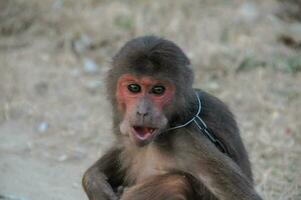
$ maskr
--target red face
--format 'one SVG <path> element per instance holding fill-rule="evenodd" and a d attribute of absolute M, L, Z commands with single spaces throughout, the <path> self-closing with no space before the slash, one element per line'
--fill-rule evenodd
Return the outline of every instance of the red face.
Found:
<path fill-rule="evenodd" d="M 120 112 L 124 113 L 123 120 L 120 125 L 121 134 L 129 135 L 130 139 L 140 146 L 148 144 L 160 130 L 166 127 L 168 121 L 163 111 L 165 106 L 171 103 L 174 95 L 175 89 L 174 85 L 167 81 L 161 80 L 156 80 L 146 76 L 139 78 L 129 74 L 125 74 L 119 78 L 117 85 L 117 90 L 116 94 L 118 105 Z"/>

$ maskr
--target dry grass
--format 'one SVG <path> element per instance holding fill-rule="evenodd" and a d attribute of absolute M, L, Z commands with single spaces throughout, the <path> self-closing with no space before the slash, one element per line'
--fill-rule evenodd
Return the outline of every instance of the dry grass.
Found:
<path fill-rule="evenodd" d="M 301 199 L 301 132 L 301 72 L 300 50 L 291 49 L 280 44 L 277 39 L 281 35 L 285 34 L 298 40 L 301 33 L 301 23 L 280 21 L 274 14 L 278 8 L 277 1 L 271 0 L 262 1 L 214 0 L 185 1 L 181 0 L 155 1 L 139 1 L 135 0 L 123 1 L 37 0 L 5 0 L 0 2 L 0 175 L 0 194 L 11 195 L 28 199 L 83 199 L 84 195 L 80 187 L 80 175 L 102 152 L 112 141 L 110 134 L 110 110 L 105 99 L 103 76 L 110 63 L 110 58 L 124 42 L 134 37 L 147 34 L 160 35 L 178 43 L 191 58 L 196 75 L 195 87 L 200 87 L 216 95 L 229 104 L 236 116 L 242 131 L 242 136 L 247 146 L 252 161 L 257 188 L 264 199 Z M 95 61 L 97 70 L 83 68 L 86 59 Z M 43 124 L 50 126 L 43 129 Z"/>

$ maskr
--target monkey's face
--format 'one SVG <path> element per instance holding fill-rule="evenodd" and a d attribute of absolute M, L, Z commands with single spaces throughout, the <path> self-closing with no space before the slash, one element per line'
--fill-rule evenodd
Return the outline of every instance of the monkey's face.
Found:
<path fill-rule="evenodd" d="M 148 76 L 138 77 L 129 74 L 125 74 L 120 77 L 117 84 L 116 96 L 118 104 L 118 109 L 123 115 L 123 119 L 120 125 L 120 130 L 122 134 L 129 136 L 130 140 L 139 146 L 143 146 L 150 143 L 156 136 L 159 132 L 166 128 L 168 121 L 167 117 L 164 113 L 165 108 L 171 103 L 174 95 L 175 89 L 174 85 L 168 81 L 160 80 L 156 80 Z"/>

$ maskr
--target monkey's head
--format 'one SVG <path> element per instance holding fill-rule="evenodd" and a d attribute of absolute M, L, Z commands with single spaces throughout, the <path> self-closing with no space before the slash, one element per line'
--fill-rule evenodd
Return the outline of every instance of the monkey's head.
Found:
<path fill-rule="evenodd" d="M 113 66 L 108 75 L 107 86 L 108 93 L 113 107 L 114 123 L 114 127 L 119 127 L 120 132 L 138 146 L 143 146 L 149 143 L 155 139 L 157 135 L 172 126 L 176 122 L 180 122 L 188 117 L 184 114 L 189 112 L 188 107 L 194 94 L 192 87 L 193 79 L 193 73 L 189 66 L 190 62 L 188 58 L 178 46 L 172 42 L 164 39 L 152 36 L 147 36 L 134 39 L 126 43 L 115 56 L 112 63 Z"/>

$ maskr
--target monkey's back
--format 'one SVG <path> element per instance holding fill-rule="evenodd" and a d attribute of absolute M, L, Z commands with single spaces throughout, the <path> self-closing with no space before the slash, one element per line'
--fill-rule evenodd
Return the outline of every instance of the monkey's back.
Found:
<path fill-rule="evenodd" d="M 248 154 L 241 138 L 239 129 L 234 116 L 225 103 L 224 103 L 216 97 L 205 92 L 201 90 L 197 90 L 201 100 L 202 104 L 202 110 L 200 116 L 206 123 L 208 127 L 212 130 L 215 135 L 226 147 L 228 151 L 229 157 L 235 161 L 247 177 L 253 182 L 251 167 L 249 159 Z"/>

